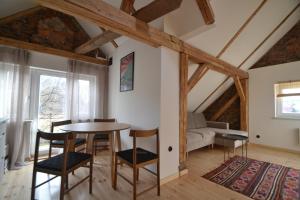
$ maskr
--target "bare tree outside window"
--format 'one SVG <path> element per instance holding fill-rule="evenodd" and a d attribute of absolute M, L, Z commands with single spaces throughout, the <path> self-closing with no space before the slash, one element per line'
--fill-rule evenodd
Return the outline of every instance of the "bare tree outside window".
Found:
<path fill-rule="evenodd" d="M 51 122 L 56 121 L 63 120 L 64 118 L 65 111 L 66 87 L 66 78 L 50 76 L 42 75 L 40 77 L 39 106 L 39 120 L 38 125 L 40 130 L 46 131 L 50 131 Z"/>

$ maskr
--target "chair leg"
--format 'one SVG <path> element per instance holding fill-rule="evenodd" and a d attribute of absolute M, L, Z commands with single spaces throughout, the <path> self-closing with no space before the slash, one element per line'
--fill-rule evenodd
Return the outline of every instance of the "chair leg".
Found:
<path fill-rule="evenodd" d="M 157 195 L 160 196 L 160 163 L 158 160 L 157 165 Z"/>
<path fill-rule="evenodd" d="M 93 174 L 93 156 L 90 162 L 90 173 L 89 177 L 90 175 L 89 180 L 89 193 L 92 194 L 92 188 Z"/>
<path fill-rule="evenodd" d="M 133 168 L 133 200 L 136 200 L 137 197 L 136 192 L 137 194 L 137 187 L 136 189 L 137 185 L 137 179 L 136 181 L 137 174 L 137 170 L 135 165 Z"/>
<path fill-rule="evenodd" d="M 63 200 L 64 199 L 65 187 L 64 188 L 65 183 L 66 179 L 65 181 L 66 177 L 67 176 L 61 176 L 61 180 L 60 193 L 60 200 Z"/>
<path fill-rule="evenodd" d="M 48 159 L 49 158 L 51 158 L 52 151 L 52 147 L 50 142 L 49 149 Z"/>
<path fill-rule="evenodd" d="M 118 174 L 116 173 L 118 173 L 117 168 L 118 168 L 117 164 L 118 160 L 116 153 L 115 154 L 114 168 L 114 172 L 113 185 L 114 190 L 116 190 L 117 186 L 117 178 Z"/>
<path fill-rule="evenodd" d="M 93 150 L 95 157 L 96 155 L 96 150 L 97 152 L 96 145 L 96 141 L 94 139 L 93 144 Z"/>
<path fill-rule="evenodd" d="M 64 188 L 68 189 L 69 187 L 68 188 L 69 184 L 68 179 L 68 173 L 66 176 L 65 183 L 66 187 Z"/>
<path fill-rule="evenodd" d="M 35 198 L 35 191 L 36 179 L 36 175 L 37 173 L 34 169 L 33 172 L 32 179 L 31 194 L 31 200 L 34 200 Z"/>

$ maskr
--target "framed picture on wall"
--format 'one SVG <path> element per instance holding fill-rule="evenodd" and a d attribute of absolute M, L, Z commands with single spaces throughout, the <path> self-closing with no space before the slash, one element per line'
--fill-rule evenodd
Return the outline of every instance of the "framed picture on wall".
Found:
<path fill-rule="evenodd" d="M 123 57 L 120 61 L 120 92 L 131 91 L 134 89 L 134 52 L 133 52 Z"/>

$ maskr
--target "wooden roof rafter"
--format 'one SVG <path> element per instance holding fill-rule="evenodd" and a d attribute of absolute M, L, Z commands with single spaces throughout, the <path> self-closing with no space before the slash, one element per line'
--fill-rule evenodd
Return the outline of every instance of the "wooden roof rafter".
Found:
<path fill-rule="evenodd" d="M 200 10 L 205 23 L 205 24 L 209 25 L 214 23 L 215 21 L 214 13 L 210 4 L 209 0 L 196 0 L 197 3 Z"/>
<path fill-rule="evenodd" d="M 0 44 L 3 45 L 10 46 L 18 48 L 30 50 L 39 52 L 44 53 L 60 56 L 76 60 L 78 60 L 91 63 L 103 65 L 108 65 L 108 61 L 105 59 L 101 59 L 95 58 L 88 56 L 64 50 L 57 49 L 49 47 L 48 47 L 38 44 L 26 42 L 14 39 L 3 37 L 0 36 Z"/>

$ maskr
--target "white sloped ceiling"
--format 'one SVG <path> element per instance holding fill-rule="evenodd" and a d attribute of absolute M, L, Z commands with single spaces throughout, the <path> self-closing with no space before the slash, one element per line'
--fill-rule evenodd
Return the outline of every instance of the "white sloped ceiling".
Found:
<path fill-rule="evenodd" d="M 211 4 L 215 15 L 215 23 L 212 25 L 204 25 L 196 27 L 190 32 L 183 33 L 173 28 L 175 22 L 180 28 L 180 23 L 189 23 L 189 19 L 182 19 L 176 18 L 176 11 L 166 17 L 165 30 L 170 33 L 175 34 L 190 44 L 215 56 L 223 49 L 226 44 L 259 6 L 263 0 L 211 0 Z M 251 53 L 295 7 L 299 2 L 299 0 L 267 0 L 263 6 L 251 21 L 220 58 L 235 66 L 239 66 Z M 193 111 L 226 79 L 225 75 L 210 70 L 196 85 L 189 94 L 188 99 L 188 110 Z M 248 70 L 252 65 L 287 32 L 295 25 L 300 18 L 300 9 L 298 9 L 268 40 L 240 69 Z M 232 80 L 229 80 L 196 111 L 200 112 L 204 110 L 215 100 L 233 83 Z M 189 75 L 191 75 L 198 65 L 189 65 Z"/>

